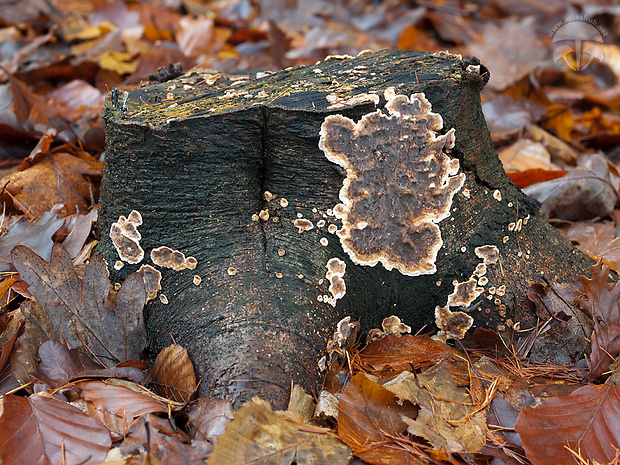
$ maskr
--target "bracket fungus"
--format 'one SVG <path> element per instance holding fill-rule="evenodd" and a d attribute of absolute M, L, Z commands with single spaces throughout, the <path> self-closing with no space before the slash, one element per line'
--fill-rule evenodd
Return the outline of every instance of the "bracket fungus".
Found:
<path fill-rule="evenodd" d="M 131 264 L 138 264 L 144 257 L 144 252 L 139 243 L 142 237 L 136 228 L 142 224 L 142 215 L 137 211 L 133 209 L 127 218 L 121 215 L 117 221 L 111 224 L 109 236 L 121 260 Z"/>
<path fill-rule="evenodd" d="M 329 115 L 321 126 L 319 146 L 329 160 L 345 169 L 346 175 L 339 196 L 341 203 L 334 208 L 335 216 L 342 220 L 342 228 L 337 232 L 343 248 L 355 264 L 374 266 L 380 261 L 387 270 L 395 268 L 405 275 L 412 276 L 436 273 L 436 257 L 443 243 L 437 223 L 449 216 L 453 197 L 464 184 L 465 174 L 459 173 L 459 160 L 450 158 L 445 152 L 454 147 L 455 131 L 451 129 L 441 136 L 437 133 L 443 128 L 443 120 L 440 115 L 431 111 L 431 104 L 421 92 L 410 96 L 386 94 L 386 114 L 380 110 L 364 115 L 358 123 L 341 115 Z"/>

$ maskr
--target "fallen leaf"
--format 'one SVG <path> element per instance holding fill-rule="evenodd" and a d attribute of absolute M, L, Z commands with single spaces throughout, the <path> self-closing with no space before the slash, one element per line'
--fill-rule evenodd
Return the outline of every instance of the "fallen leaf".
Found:
<path fill-rule="evenodd" d="M 415 336 L 406 334 L 398 338 L 389 336 L 370 344 L 359 353 L 359 361 L 367 367 L 378 371 L 390 368 L 396 371 L 410 370 L 412 366 L 416 368 L 432 364 L 433 361 L 450 357 L 458 352 L 444 343 L 434 340 L 427 336 Z"/>
<path fill-rule="evenodd" d="M 440 361 L 436 365 L 417 375 L 408 372 L 404 372 L 383 386 L 399 398 L 418 405 L 420 410 L 417 418 L 403 418 L 407 425 L 409 433 L 424 438 L 437 449 L 443 448 L 449 452 L 479 452 L 485 444 L 486 408 L 480 408 L 474 403 L 466 386 L 455 380 L 452 373 L 447 369 L 445 361 Z"/>
<path fill-rule="evenodd" d="M 188 436 L 167 419 L 148 414 L 139 418 L 132 423 L 129 433 L 121 445 L 121 452 L 128 455 L 130 460 L 136 458 L 140 460 L 136 463 L 154 465 L 203 465 L 212 449 L 211 443 L 204 441 L 191 441 Z M 231 462 L 230 465 L 238 462 Z"/>
<path fill-rule="evenodd" d="M 511 84 L 533 71 L 549 58 L 549 49 L 541 45 L 536 32 L 535 17 L 526 17 L 520 20 L 513 16 L 497 22 L 488 22 L 483 27 L 480 41 L 469 43 L 467 47 L 469 54 L 477 57 L 490 68 L 491 77 L 488 85 L 491 89 L 499 91 L 504 90 Z"/>
<path fill-rule="evenodd" d="M 520 172 L 507 172 L 508 176 L 517 187 L 523 189 L 533 184 L 544 182 L 560 178 L 569 172 L 568 171 L 562 170 L 551 170 L 536 168 L 538 169 L 530 169 Z"/>
<path fill-rule="evenodd" d="M 54 243 L 52 236 L 62 227 L 64 220 L 49 212 L 45 212 L 39 219 L 33 222 L 29 222 L 26 218 L 22 218 L 16 221 L 8 220 L 6 224 L 10 225 L 7 229 L 6 233 L 0 239 L 0 272 L 10 271 L 12 269 L 10 257 L 11 250 L 18 245 L 22 245 L 27 247 L 45 259 L 49 261 Z"/>
<path fill-rule="evenodd" d="M 332 436 L 327 429 L 296 422 L 280 412 L 273 412 L 268 403 L 258 398 L 245 403 L 235 414 L 235 419 L 226 426 L 226 432 L 220 435 L 209 457 L 209 465 L 258 464 L 289 465 L 293 463 L 300 465 L 329 465 L 348 464 L 351 455 L 348 447 Z"/>
<path fill-rule="evenodd" d="M 587 299 L 578 299 L 577 303 L 594 319 L 594 327 L 591 337 L 591 354 L 587 359 L 590 372 L 589 379 L 595 379 L 609 371 L 609 365 L 611 361 L 620 355 L 620 304 L 618 300 L 620 293 L 620 281 L 612 285 L 607 283 L 609 276 L 609 267 L 599 262 L 595 265 L 590 267 L 591 271 L 591 280 L 584 276 L 580 277 Z"/>
<path fill-rule="evenodd" d="M 566 233 L 566 238 L 574 244 L 580 250 L 587 254 L 596 261 L 603 259 L 604 263 L 616 272 L 620 272 L 620 237 L 616 237 L 614 222 L 608 220 L 600 222 L 589 220 L 585 220 L 572 223 Z"/>
<path fill-rule="evenodd" d="M 353 377 L 341 396 L 338 406 L 338 432 L 340 439 L 352 449 L 355 456 L 371 464 L 386 464 L 415 462 L 414 457 L 407 451 L 399 447 L 390 437 L 398 436 L 406 431 L 407 425 L 402 417 L 416 417 L 418 408 L 408 402 L 399 402 L 395 394 L 370 379 L 363 373 L 358 373 Z"/>
<path fill-rule="evenodd" d="M 103 365 L 112 366 L 120 361 L 130 359 L 138 359 L 146 343 L 146 333 L 143 320 L 143 311 L 146 295 L 143 278 L 140 273 L 134 273 L 127 278 L 118 292 L 115 307 L 108 301 L 109 285 L 105 261 L 99 256 L 92 257 L 84 272 L 84 278 L 80 279 L 75 272 L 68 254 L 62 245 L 56 244 L 53 248 L 50 261 L 46 261 L 24 246 L 16 246 L 10 256 L 22 279 L 30 285 L 29 290 L 35 298 L 44 313 L 48 315 L 48 325 L 46 330 L 52 340 L 65 341 L 70 348 L 86 347 Z"/>
<path fill-rule="evenodd" d="M 134 383 L 127 382 L 122 385 L 101 381 L 82 381 L 74 384 L 81 390 L 81 396 L 87 403 L 91 415 L 97 418 L 119 437 L 124 437 L 128 432 L 132 421 L 136 418 L 149 413 L 167 413 L 170 407 L 152 395 L 147 395 L 147 390 Z"/>
<path fill-rule="evenodd" d="M 49 384 L 53 389 L 78 378 L 109 378 L 113 377 L 130 379 L 136 382 L 144 382 L 146 378 L 144 371 L 138 368 L 129 366 L 105 368 L 95 362 L 85 353 L 76 349 L 68 349 L 57 341 L 49 340 L 40 345 L 38 353 L 40 361 L 38 371 L 34 377 Z"/>
<path fill-rule="evenodd" d="M 573 455 L 568 451 L 567 447 L 580 452 L 585 461 L 596 461 L 600 463 L 608 463 L 613 460 L 620 445 L 620 389 L 612 383 L 598 386 L 590 385 L 581 387 L 565 397 L 553 397 L 546 400 L 536 407 L 526 406 L 520 413 L 515 429 L 519 434 L 528 459 L 535 465 L 578 464 Z"/>
<path fill-rule="evenodd" d="M 538 363 L 548 363 L 560 366 L 573 365 L 576 361 L 580 360 L 588 348 L 589 344 L 591 322 L 578 307 L 570 304 L 573 299 L 579 295 L 578 290 L 556 284 L 548 286 L 533 282 L 528 289 L 527 297 L 536 306 L 536 315 L 543 321 L 553 319 L 550 324 L 546 325 L 534 341 L 530 356 L 531 361 Z"/>
<path fill-rule="evenodd" d="M 201 398 L 192 404 L 188 411 L 188 422 L 190 426 L 190 434 L 193 439 L 206 440 L 212 443 L 217 443 L 217 437 L 225 432 L 225 425 L 229 423 L 234 417 L 232 406 L 230 401 L 222 399 L 209 398 Z"/>
<path fill-rule="evenodd" d="M 87 211 L 89 206 L 98 195 L 97 188 L 89 178 L 101 178 L 101 170 L 98 165 L 65 153 L 60 152 L 48 155 L 39 162 L 26 170 L 4 176 L 0 181 L 0 185 L 4 185 L 8 182 L 6 190 L 12 197 L 15 205 L 30 217 L 38 217 L 57 204 L 64 204 L 64 215 L 74 212 L 76 206 L 82 211 Z"/>
<path fill-rule="evenodd" d="M 162 349 L 155 360 L 151 374 L 151 381 L 155 386 L 155 390 L 158 394 L 171 399 L 177 402 L 184 403 L 188 402 L 196 391 L 197 387 L 195 372 L 188 353 L 186 349 L 176 343 Z"/>
<path fill-rule="evenodd" d="M 101 423 L 85 414 L 76 407 L 53 398 L 48 394 L 42 393 L 26 398 L 6 394 L 2 399 L 2 413 L 0 417 L 0 455 L 3 465 L 16 465 L 33 464 L 48 465 L 62 463 L 69 465 L 87 465 L 102 462 L 111 446 L 110 433 Z"/>
<path fill-rule="evenodd" d="M 561 178 L 532 185 L 523 190 L 526 194 L 537 199 L 542 204 L 540 212 L 543 217 L 548 218 L 552 216 L 567 220 L 577 220 L 590 218 L 598 216 L 603 217 L 610 215 L 613 211 L 618 199 L 605 158 L 601 155 L 595 155 L 597 161 L 575 168 Z"/>

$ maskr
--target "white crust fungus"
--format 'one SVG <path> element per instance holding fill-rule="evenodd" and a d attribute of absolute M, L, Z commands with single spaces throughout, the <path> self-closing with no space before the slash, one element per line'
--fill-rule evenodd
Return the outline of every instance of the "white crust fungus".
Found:
<path fill-rule="evenodd" d="M 469 307 L 473 301 L 484 292 L 484 289 L 478 286 L 478 281 L 473 277 L 467 281 L 463 282 L 458 282 L 455 286 L 454 292 L 448 296 L 448 301 L 446 305 L 454 307 Z"/>
<path fill-rule="evenodd" d="M 162 276 L 160 271 L 149 265 L 142 265 L 138 271 L 142 274 L 143 280 L 145 284 L 146 298 L 146 302 L 153 299 L 157 298 L 157 294 L 161 289 L 161 280 Z"/>
<path fill-rule="evenodd" d="M 346 293 L 346 285 L 343 278 L 346 270 L 346 263 L 335 256 L 329 260 L 326 265 L 327 271 L 325 277 L 330 281 L 329 292 L 333 295 L 326 300 L 335 308 L 337 300 L 342 298 Z"/>
<path fill-rule="evenodd" d="M 475 248 L 475 253 L 479 258 L 483 259 L 483 263 L 486 265 L 495 264 L 499 259 L 499 250 L 496 246 L 492 245 L 486 245 L 479 247 Z"/>
<path fill-rule="evenodd" d="M 195 269 L 197 265 L 197 260 L 193 257 L 187 257 L 181 252 L 165 246 L 161 246 L 152 250 L 150 255 L 152 262 L 156 265 L 161 267 L 174 269 L 176 271 L 180 271 L 186 269 Z"/>
<path fill-rule="evenodd" d="M 293 223 L 295 227 L 297 227 L 300 234 L 306 231 L 313 229 L 314 225 L 311 221 L 303 218 L 296 218 Z"/>
<path fill-rule="evenodd" d="M 319 146 L 329 160 L 343 167 L 347 174 L 339 195 L 341 202 L 334 209 L 337 218 L 342 219 L 342 228 L 337 232 L 343 248 L 356 264 L 374 266 L 380 261 L 387 270 L 395 268 L 405 275 L 413 276 L 436 273 L 435 259 L 443 243 L 437 223 L 449 216 L 453 197 L 465 182 L 465 174 L 459 174 L 459 160 L 450 158 L 445 152 L 454 147 L 455 133 L 451 128 L 444 136 L 437 133 L 444 126 L 441 115 L 431 112 L 431 104 L 422 93 L 414 94 L 409 98 L 404 95 L 392 95 L 385 92 L 389 98 L 386 105 L 387 115 L 380 110 L 364 115 L 358 123 L 341 115 L 329 115 L 321 126 Z M 355 227 L 361 223 L 367 223 L 364 228 Z"/>
<path fill-rule="evenodd" d="M 435 312 L 436 325 L 441 331 L 437 336 L 461 340 L 465 335 L 467 331 L 473 324 L 473 318 L 469 315 L 463 312 L 452 312 L 446 307 L 437 306 Z"/>
<path fill-rule="evenodd" d="M 144 252 L 139 243 L 141 235 L 136 228 L 142 224 L 142 219 L 141 214 L 137 211 L 133 209 L 127 218 L 121 215 L 117 222 L 112 223 L 109 235 L 116 249 L 120 259 L 131 264 L 138 264 L 144 257 Z"/>

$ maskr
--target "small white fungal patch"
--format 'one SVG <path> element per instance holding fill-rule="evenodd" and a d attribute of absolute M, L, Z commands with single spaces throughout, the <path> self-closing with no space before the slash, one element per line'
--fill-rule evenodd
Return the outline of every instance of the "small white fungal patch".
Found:
<path fill-rule="evenodd" d="M 320 240 L 320 244 L 323 246 L 327 246 L 328 244 L 328 239 L 324 237 L 323 236 Z"/>
<path fill-rule="evenodd" d="M 159 298 L 162 304 L 168 304 L 169 302 L 167 296 L 163 294 L 161 294 L 160 293 Z"/>
<path fill-rule="evenodd" d="M 498 201 L 500 201 L 502 200 L 502 196 L 500 191 L 499 190 L 495 190 L 493 193 L 493 197 Z"/>
<path fill-rule="evenodd" d="M 280 205 L 282 208 L 286 208 L 289 204 L 288 200 L 285 198 L 281 198 L 280 201 Z"/>
<path fill-rule="evenodd" d="M 227 270 L 227 274 L 230 276 L 235 276 L 237 273 L 238 272 L 236 268 L 232 267 L 229 267 Z"/>
<path fill-rule="evenodd" d="M 122 261 L 118 260 L 117 260 L 114 265 L 114 269 L 117 270 L 119 270 L 123 268 L 124 264 Z"/>
<path fill-rule="evenodd" d="M 202 278 L 200 276 L 196 275 L 193 276 L 193 281 L 194 285 L 199 286 L 201 284 Z"/>

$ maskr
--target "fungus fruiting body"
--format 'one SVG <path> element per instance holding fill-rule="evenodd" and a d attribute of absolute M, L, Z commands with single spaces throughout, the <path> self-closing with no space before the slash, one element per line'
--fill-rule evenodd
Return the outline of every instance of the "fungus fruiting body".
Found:
<path fill-rule="evenodd" d="M 295 219 L 293 223 L 296 228 L 298 228 L 298 231 L 300 234 L 311 229 L 314 227 L 313 223 L 309 220 L 301 218 L 297 218 L 299 219 Z"/>
<path fill-rule="evenodd" d="M 146 302 L 155 298 L 157 294 L 161 289 L 161 280 L 162 276 L 160 271 L 149 265 L 142 265 L 138 271 L 142 273 L 143 281 L 144 279 L 146 294 L 147 292 Z"/>
<path fill-rule="evenodd" d="M 346 263 L 338 258 L 334 257 L 329 260 L 326 265 L 327 271 L 325 277 L 330 281 L 329 291 L 332 297 L 328 297 L 327 302 L 335 307 L 337 300 L 342 298 L 346 293 L 346 285 L 343 278 L 346 270 Z"/>
<path fill-rule="evenodd" d="M 357 123 L 341 115 L 328 115 L 321 127 L 319 146 L 329 160 L 343 167 L 347 174 L 339 195 L 341 203 L 333 208 L 336 217 L 342 220 L 342 228 L 337 231 L 342 247 L 356 264 L 374 266 L 380 261 L 387 270 L 396 268 L 403 274 L 411 276 L 436 273 L 435 259 L 443 243 L 437 223 L 449 216 L 453 197 L 465 182 L 465 174 L 459 174 L 459 160 L 450 158 L 445 152 L 454 146 L 454 128 L 443 135 L 436 133 L 443 128 L 442 116 L 431 111 L 431 104 L 421 93 L 408 96 L 390 94 L 386 105 L 387 115 L 380 110 L 367 114 Z"/>
<path fill-rule="evenodd" d="M 111 225 L 109 235 L 118 254 L 121 260 L 131 264 L 138 264 L 144 257 L 144 252 L 139 243 L 141 235 L 136 228 L 142 224 L 142 219 L 141 214 L 134 209 L 127 218 L 121 215 L 118 220 Z"/>
<path fill-rule="evenodd" d="M 441 331 L 437 336 L 461 340 L 465 335 L 467 331 L 473 324 L 473 318 L 465 313 L 463 312 L 452 312 L 446 307 L 437 306 L 435 312 L 436 325 Z"/>
<path fill-rule="evenodd" d="M 195 269 L 197 265 L 197 260 L 193 257 L 186 257 L 182 252 L 174 250 L 166 246 L 162 246 L 152 250 L 150 256 L 154 264 L 166 268 L 171 268 L 176 271 L 180 271 L 186 269 Z"/>

